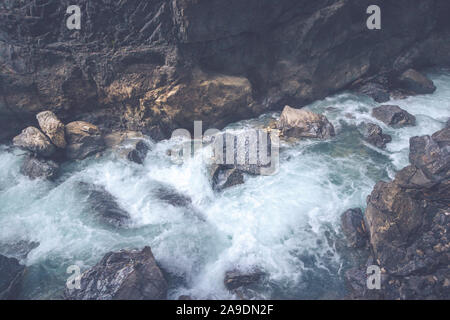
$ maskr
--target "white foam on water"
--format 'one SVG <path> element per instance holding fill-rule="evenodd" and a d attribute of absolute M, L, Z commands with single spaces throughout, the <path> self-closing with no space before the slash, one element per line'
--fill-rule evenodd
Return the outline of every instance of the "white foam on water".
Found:
<path fill-rule="evenodd" d="M 408 163 L 409 138 L 416 135 L 430 134 L 440 129 L 450 116 L 450 73 L 430 74 L 438 87 L 436 94 L 415 97 L 387 103 L 397 104 L 417 117 L 418 126 L 398 129 L 389 128 L 371 116 L 371 110 L 378 105 L 371 99 L 347 93 L 333 96 L 308 106 L 311 110 L 325 114 L 336 127 L 338 135 L 329 141 L 282 142 L 279 173 L 272 176 L 245 177 L 245 184 L 227 189 L 220 193 L 213 193 L 201 153 L 181 164 L 171 162 L 166 150 L 174 148 L 178 142 L 166 141 L 154 144 L 143 166 L 128 162 L 113 154 L 63 166 L 64 176 L 56 182 L 31 181 L 21 175 L 19 169 L 23 156 L 18 151 L 10 152 L 4 147 L 0 147 L 0 242 L 11 242 L 17 238 L 40 242 L 40 246 L 31 252 L 25 263 L 30 266 L 42 266 L 38 274 L 44 269 L 50 281 L 29 284 L 28 298 L 54 297 L 61 293 L 67 276 L 64 272 L 69 265 L 79 263 L 85 269 L 97 263 L 106 252 L 126 248 L 141 248 L 146 245 L 151 246 L 157 260 L 170 275 L 170 297 L 175 299 L 182 294 L 189 294 L 196 298 L 238 298 L 225 289 L 223 282 L 225 272 L 237 268 L 248 271 L 257 268 L 268 273 L 268 284 L 259 289 L 258 296 L 265 298 L 321 298 L 329 296 L 329 291 L 336 291 L 337 298 L 343 293 L 342 266 L 343 262 L 335 247 L 340 232 L 339 217 L 347 208 L 358 207 L 364 208 L 366 198 L 378 180 L 387 179 Z M 84 197 L 76 188 L 78 180 L 102 185 L 132 217 L 132 227 L 127 230 L 113 230 L 96 221 Z M 356 127 L 363 122 L 375 122 L 394 138 L 385 150 L 380 150 L 365 143 Z M 191 208 L 178 208 L 159 200 L 152 192 L 163 184 L 193 199 Z M 230 125 L 230 129 L 237 130 L 264 126 L 280 114 L 272 113 L 259 118 Z"/>

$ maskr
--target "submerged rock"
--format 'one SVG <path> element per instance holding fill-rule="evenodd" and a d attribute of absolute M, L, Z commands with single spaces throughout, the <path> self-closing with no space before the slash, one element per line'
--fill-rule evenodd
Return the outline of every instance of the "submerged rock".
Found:
<path fill-rule="evenodd" d="M 17 299 L 20 292 L 20 288 L 22 280 L 26 270 L 25 266 L 19 264 L 18 260 L 14 258 L 10 258 L 0 255 L 0 300 L 12 300 Z"/>
<path fill-rule="evenodd" d="M 384 134 L 380 126 L 377 125 L 372 123 L 369 123 L 364 125 L 364 137 L 367 142 L 379 148 L 384 149 L 386 146 L 386 144 L 392 141 L 392 137 L 390 135 Z"/>
<path fill-rule="evenodd" d="M 51 160 L 41 159 L 37 158 L 33 156 L 27 156 L 22 165 L 20 169 L 21 173 L 26 176 L 33 180 L 36 179 L 46 179 L 51 180 L 56 178 L 59 172 L 59 165 L 55 162 Z"/>
<path fill-rule="evenodd" d="M 364 220 L 363 214 L 360 208 L 356 208 L 354 209 L 350 209 L 343 213 L 341 217 L 341 223 L 342 229 L 346 237 L 350 247 L 360 248 L 365 247 L 368 241 L 368 235 Z"/>
<path fill-rule="evenodd" d="M 244 272 L 234 269 L 236 270 L 226 271 L 224 281 L 225 286 L 228 290 L 233 291 L 239 288 L 248 286 L 256 284 L 261 281 L 265 274 L 259 270 L 255 270 L 251 272 Z"/>
<path fill-rule="evenodd" d="M 155 189 L 155 194 L 158 199 L 171 205 L 175 207 L 188 207 L 192 205 L 192 201 L 191 198 L 178 192 L 172 188 L 167 186 L 162 186 L 162 185 Z"/>
<path fill-rule="evenodd" d="M 168 287 L 163 275 L 155 260 L 150 247 L 145 247 L 142 251 L 136 250 L 123 250 L 106 254 L 98 264 L 82 274 L 81 279 L 81 289 L 66 289 L 64 295 L 66 299 L 71 300 L 157 300 L 166 299 Z"/>
<path fill-rule="evenodd" d="M 41 244 L 38 242 L 21 240 L 21 241 L 14 242 L 10 243 L 1 243 L 0 246 L 0 255 L 3 255 L 10 258 L 14 258 L 18 260 L 21 260 L 26 258 L 30 252 L 39 246 Z"/>
<path fill-rule="evenodd" d="M 414 126 L 416 123 L 416 118 L 412 115 L 398 106 L 394 105 L 383 105 L 373 109 L 372 114 L 375 118 L 383 122 L 388 125 L 397 127 L 410 126 Z"/>
<path fill-rule="evenodd" d="M 41 129 L 47 136 L 56 147 L 63 149 L 65 148 L 67 144 L 65 138 L 65 128 L 64 124 L 60 121 L 54 113 L 50 111 L 45 111 L 37 114 L 36 118 L 37 118 L 39 125 Z"/>
<path fill-rule="evenodd" d="M 376 83 L 367 83 L 360 87 L 358 90 L 359 93 L 364 94 L 374 99 L 377 103 L 382 103 L 386 102 L 390 100 L 390 94 L 388 90 L 383 85 Z"/>
<path fill-rule="evenodd" d="M 13 140 L 13 144 L 18 147 L 25 149 L 43 157 L 51 157 L 55 153 L 56 149 L 47 136 L 38 129 L 34 127 L 28 127 L 22 131 L 20 135 L 16 136 Z"/>
<path fill-rule="evenodd" d="M 284 136 L 298 138 L 311 138 L 326 139 L 335 136 L 335 131 L 333 126 L 325 116 L 317 114 L 305 109 L 296 109 L 286 106 L 281 115 L 278 124 L 278 128 Z"/>
<path fill-rule="evenodd" d="M 100 221 L 114 227 L 119 228 L 128 226 L 130 220 L 130 216 L 128 212 L 121 208 L 119 204 L 117 203 L 117 199 L 107 191 L 104 187 L 84 182 L 78 182 L 78 186 L 80 190 L 83 194 L 87 195 L 87 201 L 91 209 L 95 212 L 98 217 Z"/>
<path fill-rule="evenodd" d="M 67 158 L 74 160 L 82 160 L 90 156 L 100 152 L 105 149 L 105 144 L 99 128 L 96 126 L 87 122 L 81 121 L 76 121 L 70 123 L 66 125 L 65 130 L 67 142 L 66 154 Z"/>
<path fill-rule="evenodd" d="M 405 90 L 409 93 L 416 94 L 430 94 L 436 92 L 436 87 L 432 81 L 422 74 L 417 71 L 413 69 L 410 69 L 406 71 L 399 77 L 398 82 L 401 88 Z"/>

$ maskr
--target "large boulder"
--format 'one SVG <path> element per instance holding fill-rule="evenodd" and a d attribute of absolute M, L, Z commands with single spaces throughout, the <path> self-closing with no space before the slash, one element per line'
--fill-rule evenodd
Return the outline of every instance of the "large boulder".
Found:
<path fill-rule="evenodd" d="M 47 136 L 56 147 L 63 149 L 65 148 L 67 144 L 65 138 L 65 128 L 64 124 L 60 121 L 54 113 L 50 111 L 45 111 L 37 114 L 36 118 L 37 118 L 39 125 L 41 129 Z"/>
<path fill-rule="evenodd" d="M 94 211 L 99 221 L 107 225 L 117 228 L 127 227 L 130 222 L 130 216 L 128 212 L 121 208 L 121 206 L 117 203 L 117 199 L 112 195 L 102 186 L 84 182 L 78 182 L 77 186 L 81 193 L 87 197 L 86 200 L 89 207 L 92 211 Z"/>
<path fill-rule="evenodd" d="M 20 135 L 14 137 L 13 142 L 14 145 L 32 152 L 37 155 L 44 157 L 51 157 L 55 153 L 56 149 L 47 136 L 38 129 L 34 127 L 28 127 L 22 131 Z"/>
<path fill-rule="evenodd" d="M 396 127 L 410 126 L 414 126 L 416 123 L 416 118 L 412 115 L 398 106 L 394 105 L 383 105 L 373 109 L 372 116 L 388 125 Z"/>
<path fill-rule="evenodd" d="M 66 150 L 66 154 L 67 158 L 74 160 L 82 160 L 92 155 L 99 153 L 105 149 L 105 144 L 101 133 L 98 127 L 90 123 L 82 121 L 76 121 L 68 124 L 65 127 L 66 138 L 68 143 Z"/>
<path fill-rule="evenodd" d="M 325 116 L 311 112 L 311 111 L 303 109 L 295 109 L 288 106 L 285 106 L 278 122 L 278 128 L 284 136 L 298 138 L 311 138 L 326 139 L 335 136 L 335 131 L 333 126 Z"/>
<path fill-rule="evenodd" d="M 354 209 L 350 209 L 343 213 L 341 217 L 341 223 L 342 229 L 347 239 L 348 243 L 350 247 L 360 248 L 365 247 L 368 241 L 368 233 L 365 225 L 363 213 L 359 207 Z"/>
<path fill-rule="evenodd" d="M 81 289 L 66 289 L 64 295 L 66 299 L 71 300 L 157 300 L 166 299 L 168 287 L 163 275 L 155 260 L 150 247 L 145 247 L 142 251 L 136 250 L 122 250 L 118 252 L 113 252 L 107 253 L 99 263 L 82 274 L 81 279 Z"/>
<path fill-rule="evenodd" d="M 417 71 L 413 69 L 410 69 L 406 71 L 399 77 L 398 82 L 401 88 L 407 91 L 407 93 L 418 94 L 430 94 L 436 91 L 436 87 L 432 81 L 422 74 Z"/>
<path fill-rule="evenodd" d="M 364 133 L 363 133 L 365 141 L 379 148 L 384 149 L 386 146 L 386 144 L 392 141 L 392 137 L 389 135 L 385 134 L 384 135 L 381 127 L 377 125 L 372 123 L 369 123 L 364 125 Z"/>
<path fill-rule="evenodd" d="M 12 300 L 17 299 L 20 292 L 20 286 L 26 270 L 25 266 L 19 264 L 18 260 L 14 258 L 9 258 L 0 254 L 0 300 Z"/>
<path fill-rule="evenodd" d="M 20 169 L 21 173 L 26 176 L 33 180 L 36 179 L 46 179 L 51 180 L 57 177 L 59 170 L 59 165 L 55 162 L 51 160 L 41 159 L 29 155 L 25 159 Z"/>

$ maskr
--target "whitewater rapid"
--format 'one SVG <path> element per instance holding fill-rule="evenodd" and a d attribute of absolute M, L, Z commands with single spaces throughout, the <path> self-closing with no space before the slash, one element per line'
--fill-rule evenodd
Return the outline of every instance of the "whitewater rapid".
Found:
<path fill-rule="evenodd" d="M 108 251 L 137 248 L 149 245 L 169 280 L 169 298 L 176 299 L 181 295 L 189 295 L 197 299 L 229 299 L 238 298 L 225 289 L 223 282 L 225 272 L 232 269 L 250 270 L 255 267 L 268 273 L 268 280 L 254 291 L 254 297 L 280 299 L 322 299 L 343 297 L 346 293 L 343 274 L 349 263 L 338 250 L 342 237 L 340 230 L 340 215 L 348 208 L 365 207 L 366 198 L 377 181 L 391 179 L 396 171 L 408 164 L 409 137 L 430 134 L 442 128 L 450 115 L 450 71 L 441 71 L 428 74 L 438 88 L 434 94 L 389 101 L 417 116 L 417 126 L 398 129 L 389 128 L 371 116 L 371 109 L 379 105 L 369 98 L 348 93 L 338 94 L 307 106 L 313 111 L 324 114 L 336 128 L 337 136 L 329 141 L 282 142 L 279 173 L 271 176 L 245 176 L 245 184 L 216 193 L 212 191 L 206 168 L 199 155 L 180 165 L 172 162 L 166 152 L 173 147 L 174 141 L 150 142 L 152 149 L 142 166 L 125 161 L 110 151 L 100 158 L 67 164 L 62 167 L 63 174 L 56 182 L 32 181 L 18 173 L 24 156 L 22 151 L 0 146 L 0 244 L 27 240 L 41 243 L 23 262 L 30 268 L 25 279 L 23 299 L 60 298 L 67 278 L 66 270 L 69 265 L 79 265 L 83 271 L 97 263 Z M 110 230 L 95 221 L 84 196 L 78 193 L 74 185 L 79 181 L 91 182 L 105 187 L 132 216 L 132 228 L 125 230 Z M 191 197 L 197 214 L 187 209 L 173 207 L 155 198 L 151 191 L 161 182 L 170 185 L 180 192 Z M 357 126 L 366 120 L 380 125 L 385 133 L 392 135 L 393 141 L 382 151 L 364 142 Z M 228 130 L 260 127 L 279 117 L 279 113 L 270 113 L 258 118 L 229 125 Z"/>

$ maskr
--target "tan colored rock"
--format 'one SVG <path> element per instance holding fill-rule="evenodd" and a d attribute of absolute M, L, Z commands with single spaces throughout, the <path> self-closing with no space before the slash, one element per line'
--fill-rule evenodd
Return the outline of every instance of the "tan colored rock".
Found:
<path fill-rule="evenodd" d="M 65 130 L 67 142 L 66 154 L 69 159 L 77 160 L 81 160 L 86 158 L 91 155 L 95 154 L 104 150 L 105 148 L 104 140 L 98 127 L 90 123 L 82 121 L 76 121 L 70 123 L 66 125 Z"/>
<path fill-rule="evenodd" d="M 317 114 L 305 109 L 297 109 L 286 106 L 283 111 L 277 125 L 283 136 L 287 137 L 302 138 L 312 138 L 327 139 L 335 135 L 335 131 L 333 126 L 324 115 Z"/>
<path fill-rule="evenodd" d="M 60 121 L 54 113 L 50 111 L 39 112 L 36 117 L 38 121 L 39 125 L 41 129 L 49 138 L 54 145 L 59 148 L 64 149 L 67 144 L 65 138 L 65 128 L 64 124 Z"/>
<path fill-rule="evenodd" d="M 21 132 L 21 134 L 13 138 L 13 144 L 18 147 L 23 148 L 43 157 L 51 157 L 54 153 L 56 149 L 47 136 L 35 127 L 28 127 Z"/>
<path fill-rule="evenodd" d="M 115 132 L 105 135 L 104 139 L 106 147 L 110 148 L 114 148 L 119 146 L 124 142 L 127 140 L 132 139 L 143 139 L 144 137 L 142 133 L 138 131 L 124 131 L 122 132 Z"/>

